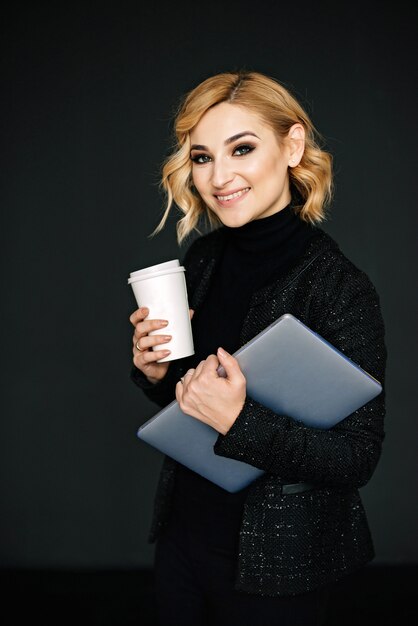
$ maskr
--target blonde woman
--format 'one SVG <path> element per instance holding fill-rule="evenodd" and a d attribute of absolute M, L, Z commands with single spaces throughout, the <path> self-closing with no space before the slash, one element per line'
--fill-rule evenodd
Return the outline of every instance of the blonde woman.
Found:
<path fill-rule="evenodd" d="M 230 494 L 170 458 L 165 457 L 155 501 L 155 510 L 149 541 L 156 542 L 155 577 L 160 625 L 313 625 L 324 623 L 328 592 L 332 583 L 364 566 L 375 554 L 358 489 L 370 480 L 379 458 L 384 434 L 385 392 L 329 430 L 312 429 L 286 415 L 277 415 L 246 394 L 246 379 L 232 353 L 283 314 L 290 312 L 384 384 L 386 351 L 379 297 L 369 277 L 346 257 L 335 241 L 320 226 L 332 197 L 332 157 L 320 146 L 320 137 L 306 112 L 288 90 L 276 80 L 257 72 L 235 71 L 211 76 L 184 96 L 175 118 L 176 146 L 162 169 L 162 185 L 167 195 L 167 207 L 156 233 L 163 227 L 174 202 L 183 214 L 177 223 L 178 242 L 183 241 L 206 217 L 210 232 L 195 239 L 184 257 L 196 352 L 192 357 L 171 362 L 157 363 L 167 352 L 151 348 L 170 341 L 164 334 L 164 320 L 147 319 L 148 309 L 135 310 L 130 319 L 134 327 L 132 380 L 162 408 L 176 397 L 183 411 L 215 428 L 219 434 L 214 449 L 216 454 L 246 462 L 266 471 L 264 475 L 239 493 Z M 222 363 L 228 378 L 219 378 L 215 369 Z M 161 335 L 148 335 L 154 329 L 161 329 Z"/>

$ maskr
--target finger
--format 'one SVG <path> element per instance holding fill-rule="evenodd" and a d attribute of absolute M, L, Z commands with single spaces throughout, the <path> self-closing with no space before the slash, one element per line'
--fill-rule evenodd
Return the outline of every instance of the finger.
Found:
<path fill-rule="evenodd" d="M 216 373 L 217 368 L 218 368 L 220 363 L 218 358 L 214 355 L 212 354 L 207 357 L 207 358 L 204 362 L 204 369 L 211 373 Z"/>
<path fill-rule="evenodd" d="M 134 348 L 134 356 L 133 361 L 136 366 L 140 369 L 145 365 L 153 363 L 168 356 L 171 352 L 169 349 L 156 351 L 150 350 L 139 352 Z"/>
<path fill-rule="evenodd" d="M 175 391 L 176 399 L 179 404 L 181 403 L 184 391 L 183 384 L 181 381 L 178 381 L 177 385 L 176 383 Z"/>
<path fill-rule="evenodd" d="M 190 320 L 191 319 L 192 319 L 195 312 L 193 309 L 189 309 Z"/>
<path fill-rule="evenodd" d="M 146 320 L 139 323 L 135 326 L 135 335 L 138 339 L 148 334 L 154 330 L 160 330 L 168 325 L 168 320 Z"/>
<path fill-rule="evenodd" d="M 182 380 L 183 384 L 183 388 L 185 389 L 194 376 L 195 371 L 196 370 L 191 368 L 183 375 Z"/>
<path fill-rule="evenodd" d="M 246 379 L 242 371 L 236 358 L 225 350 L 219 347 L 217 353 L 221 364 L 224 368 L 229 379 L 235 378 L 238 382 L 238 380 Z"/>
<path fill-rule="evenodd" d="M 141 307 L 135 311 L 134 312 L 129 318 L 130 321 L 134 326 L 144 319 L 148 314 L 150 310 L 146 307 Z"/>
<path fill-rule="evenodd" d="M 141 352 L 147 350 L 143 346 L 142 347 L 139 341 L 141 340 L 136 340 L 135 336 L 133 336 L 133 353 L 136 354 L 136 352 Z"/>
<path fill-rule="evenodd" d="M 139 338 L 138 339 L 134 333 L 133 339 L 133 343 L 136 349 L 142 351 L 147 350 L 152 347 L 162 344 L 168 343 L 172 339 L 172 335 L 154 335 L 150 336 L 148 335 L 144 335 Z"/>
<path fill-rule="evenodd" d="M 193 375 L 197 376 L 201 373 L 205 366 L 205 360 L 202 360 L 198 365 L 195 370 L 195 374 Z"/>

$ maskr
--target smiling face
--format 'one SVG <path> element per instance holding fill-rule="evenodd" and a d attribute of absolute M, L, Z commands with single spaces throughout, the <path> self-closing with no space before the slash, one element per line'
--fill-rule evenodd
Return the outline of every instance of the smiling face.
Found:
<path fill-rule="evenodd" d="M 251 221 L 269 216 L 285 208 L 291 200 L 289 182 L 288 167 L 297 165 L 303 153 L 303 127 L 297 123 L 289 130 L 289 137 L 293 133 L 297 140 L 280 146 L 273 130 L 262 121 L 258 115 L 243 107 L 223 102 L 208 110 L 190 133 L 191 143 L 192 177 L 194 185 L 205 203 L 218 217 L 224 225 L 231 227 L 239 227 Z"/>

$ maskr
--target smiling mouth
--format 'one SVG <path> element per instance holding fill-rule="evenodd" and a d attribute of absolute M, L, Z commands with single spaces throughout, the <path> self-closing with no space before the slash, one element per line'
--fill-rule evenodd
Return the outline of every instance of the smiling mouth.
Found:
<path fill-rule="evenodd" d="M 250 186 L 246 188 L 239 191 L 226 196 L 216 195 L 215 196 L 217 199 L 223 202 L 232 200 L 236 198 L 240 197 L 245 194 L 250 190 Z"/>

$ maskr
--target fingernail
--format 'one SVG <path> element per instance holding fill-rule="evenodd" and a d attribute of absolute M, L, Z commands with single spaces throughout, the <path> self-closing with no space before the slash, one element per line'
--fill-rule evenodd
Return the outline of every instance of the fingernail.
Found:
<path fill-rule="evenodd" d="M 172 352 L 169 350 L 164 350 L 163 352 L 164 356 L 166 356 L 170 354 Z"/>
<path fill-rule="evenodd" d="M 221 356 L 225 358 L 228 356 L 226 352 L 220 347 L 218 348 L 218 352 L 220 355 Z"/>
<path fill-rule="evenodd" d="M 163 320 L 160 322 L 162 326 L 166 326 L 168 325 L 168 321 L 164 320 Z"/>

